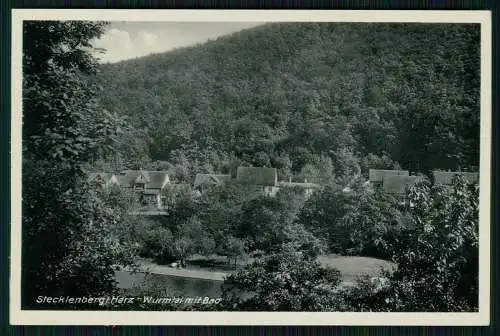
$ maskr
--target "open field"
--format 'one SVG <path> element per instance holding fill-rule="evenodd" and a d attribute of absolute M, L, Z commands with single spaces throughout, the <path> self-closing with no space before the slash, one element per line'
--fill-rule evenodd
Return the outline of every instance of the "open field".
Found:
<path fill-rule="evenodd" d="M 324 255 L 319 257 L 319 262 L 324 266 L 332 267 L 338 269 L 341 273 L 345 282 L 354 282 L 358 277 L 365 276 L 377 276 L 381 270 L 388 271 L 394 270 L 396 266 L 394 263 L 385 260 L 367 257 L 353 256 Z"/>

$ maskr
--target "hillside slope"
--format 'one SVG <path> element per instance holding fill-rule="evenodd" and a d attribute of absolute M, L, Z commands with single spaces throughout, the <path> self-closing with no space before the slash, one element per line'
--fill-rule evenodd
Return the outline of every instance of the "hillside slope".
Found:
<path fill-rule="evenodd" d="M 133 127 L 126 133 L 116 159 L 130 165 L 149 165 L 148 160 L 162 160 L 179 180 L 187 179 L 197 172 L 228 172 L 237 164 L 279 167 L 280 177 L 343 177 L 360 170 L 365 173 L 368 168 L 387 168 L 399 165 L 407 169 L 424 172 L 433 168 L 454 169 L 477 166 L 479 153 L 479 29 L 478 25 L 423 24 L 279 23 L 265 25 L 243 31 L 200 45 L 113 64 L 103 65 L 98 79 L 105 90 L 100 100 L 104 107 L 128 117 Z"/>

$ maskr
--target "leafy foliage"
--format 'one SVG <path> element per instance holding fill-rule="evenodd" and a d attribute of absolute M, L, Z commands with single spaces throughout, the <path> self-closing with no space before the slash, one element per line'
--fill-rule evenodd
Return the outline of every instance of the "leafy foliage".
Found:
<path fill-rule="evenodd" d="M 90 40 L 101 35 L 104 30 L 104 23 L 79 22 L 26 21 L 24 25 L 23 64 L 23 183 L 22 255 L 23 259 L 22 280 L 22 302 L 24 307 L 35 307 L 34 298 L 39 295 L 99 295 L 112 292 L 115 288 L 113 266 L 118 265 L 128 265 L 132 263 L 133 248 L 118 237 L 114 228 L 124 215 L 123 209 L 104 202 L 108 195 L 89 189 L 85 182 L 85 169 L 91 160 L 101 157 L 109 150 L 119 133 L 120 123 L 116 115 L 99 108 L 94 98 L 99 88 L 87 77 L 97 70 L 96 62 L 89 52 Z"/>
<path fill-rule="evenodd" d="M 322 268 L 316 260 L 286 244 L 281 250 L 263 258 L 259 259 L 233 274 L 224 282 L 223 290 L 223 308 L 232 310 L 253 311 L 329 311 L 339 309 L 342 303 L 341 298 L 335 295 L 340 281 L 340 274 L 336 270 Z"/>
<path fill-rule="evenodd" d="M 330 185 L 312 196 L 306 203 L 298 215 L 298 222 L 318 237 L 323 237 L 326 241 L 331 252 L 347 255 L 364 255 L 382 258 L 387 257 L 382 238 L 395 233 L 399 226 L 397 210 L 394 210 L 395 201 L 393 197 L 374 190 L 371 186 L 362 183 L 360 179 L 352 180 L 346 189 L 336 185 Z"/>
<path fill-rule="evenodd" d="M 391 303 L 395 310 L 444 311 L 470 311 L 478 308 L 478 269 L 479 265 L 478 252 L 478 188 L 468 185 L 460 178 L 455 180 L 452 190 L 448 190 L 441 187 L 430 187 L 424 184 L 415 186 L 410 190 L 405 205 L 405 212 L 410 223 L 407 227 L 392 244 L 393 260 L 398 264 L 398 268 L 391 278 L 391 288 L 392 292 Z"/>
<path fill-rule="evenodd" d="M 265 196 L 248 201 L 242 208 L 241 216 L 238 233 L 240 237 L 249 238 L 250 249 L 255 250 L 261 250 L 268 251 L 272 250 L 274 246 L 279 246 L 284 240 L 284 228 L 288 225 L 292 223 L 294 219 L 295 211 L 289 208 L 290 204 L 287 200 Z"/>
<path fill-rule="evenodd" d="M 477 188 L 467 185 L 463 179 L 456 179 L 452 188 L 445 188 L 438 186 L 431 187 L 426 181 L 412 187 L 404 198 L 404 202 L 401 209 L 404 214 L 406 223 L 398 235 L 385 237 L 388 249 L 392 254 L 392 259 L 398 266 L 394 272 L 385 274 L 386 280 L 382 286 L 367 280 L 361 281 L 358 286 L 344 293 L 347 301 L 352 303 L 353 309 L 361 311 L 422 311 L 437 312 L 476 311 L 478 307 L 478 195 Z"/>

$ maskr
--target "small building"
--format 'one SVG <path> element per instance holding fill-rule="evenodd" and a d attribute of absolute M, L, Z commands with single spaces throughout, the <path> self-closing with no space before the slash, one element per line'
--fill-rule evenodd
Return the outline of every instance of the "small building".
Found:
<path fill-rule="evenodd" d="M 227 182 L 231 180 L 231 175 L 219 174 L 196 174 L 193 186 L 194 186 L 194 188 L 199 190 L 203 190 L 208 187 L 216 185 L 220 185 Z"/>
<path fill-rule="evenodd" d="M 472 172 L 457 172 L 437 171 L 433 171 L 434 184 L 449 186 L 453 185 L 453 180 L 455 176 L 459 175 L 465 178 L 467 183 L 472 184 L 479 184 L 479 174 Z"/>
<path fill-rule="evenodd" d="M 287 182 L 283 181 L 278 183 L 278 188 L 291 188 L 302 191 L 304 196 L 306 199 L 310 197 L 314 192 L 320 189 L 321 189 L 321 185 L 315 183 L 305 182 L 293 182 L 290 180 Z"/>
<path fill-rule="evenodd" d="M 406 189 L 415 183 L 423 180 L 423 176 L 416 176 L 394 175 L 386 175 L 383 180 L 383 191 L 387 193 L 396 194 L 404 193 Z"/>
<path fill-rule="evenodd" d="M 162 191 L 170 181 L 167 172 L 161 171 L 131 170 L 125 170 L 116 175 L 118 180 L 120 187 L 135 191 L 140 195 L 141 203 L 144 205 L 154 205 L 158 207 L 162 207 L 162 199 L 161 197 Z"/>
<path fill-rule="evenodd" d="M 369 181 L 375 186 L 382 186 L 383 183 L 385 178 L 391 176 L 410 176 L 409 171 L 403 170 L 388 170 L 370 169 L 369 172 Z"/>
<path fill-rule="evenodd" d="M 260 167 L 238 167 L 235 182 L 239 184 L 246 185 L 254 186 L 260 189 L 264 194 L 272 197 L 275 196 L 279 189 L 278 185 L 277 176 L 277 172 L 276 168 Z"/>

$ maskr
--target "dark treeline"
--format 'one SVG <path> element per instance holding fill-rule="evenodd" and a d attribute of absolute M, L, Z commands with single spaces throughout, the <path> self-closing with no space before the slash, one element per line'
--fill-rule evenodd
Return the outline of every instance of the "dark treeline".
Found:
<path fill-rule="evenodd" d="M 201 45 L 114 64 L 103 65 L 98 80 L 104 89 L 100 101 L 103 106 L 129 118 L 132 127 L 124 131 L 122 145 L 116 149 L 116 159 L 121 165 L 171 169 L 175 179 L 188 180 L 197 172 L 229 172 L 236 164 L 278 167 L 280 179 L 308 177 L 344 177 L 360 171 L 366 173 L 369 168 L 390 168 L 400 166 L 406 169 L 425 173 L 434 168 L 447 169 L 476 169 L 478 164 L 479 116 L 479 27 L 475 25 L 433 24 L 401 24 L 282 23 L 267 25 L 244 31 Z M 151 161 L 163 161 L 154 166 Z"/>

